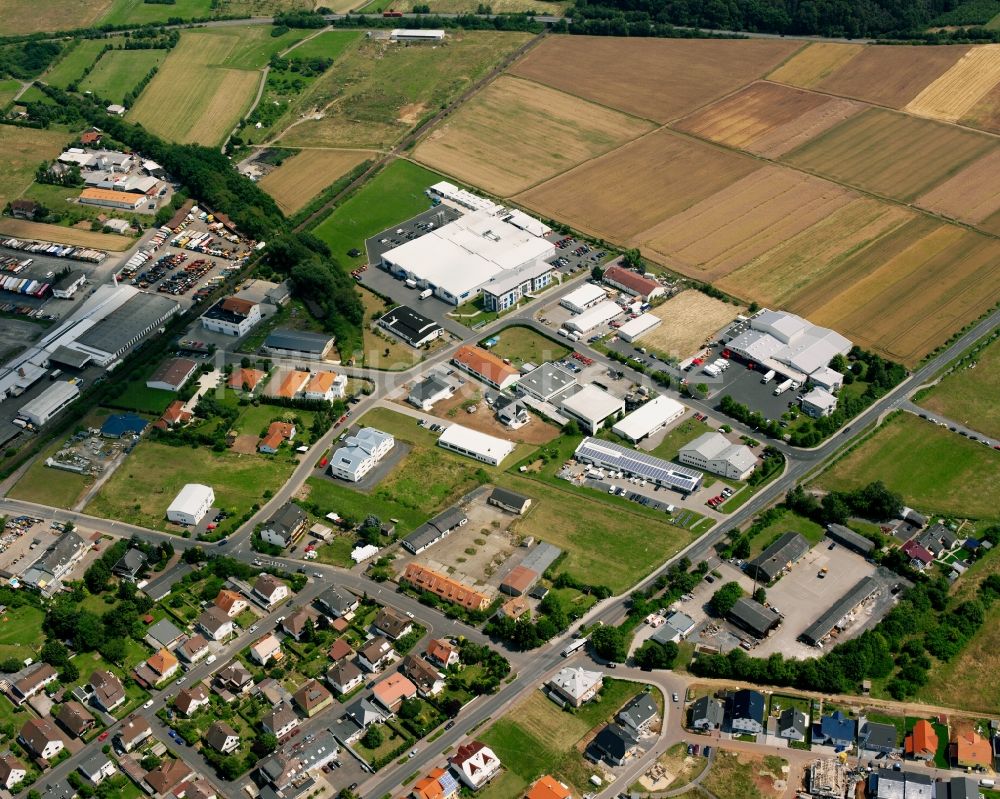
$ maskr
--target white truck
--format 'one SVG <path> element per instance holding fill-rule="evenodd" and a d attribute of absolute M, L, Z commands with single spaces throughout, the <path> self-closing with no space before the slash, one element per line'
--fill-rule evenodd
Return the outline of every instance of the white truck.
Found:
<path fill-rule="evenodd" d="M 431 297 L 433 293 L 433 290 L 428 288 L 420 292 L 418 296 L 419 300 L 423 300 Z"/>
<path fill-rule="evenodd" d="M 714 364 L 710 364 L 703 367 L 702 372 L 712 377 L 717 377 L 721 374 L 721 370 Z"/>
<path fill-rule="evenodd" d="M 773 392 L 773 396 L 778 396 L 784 393 L 792 387 L 794 381 L 787 379 L 781 383 L 777 385 Z"/>
<path fill-rule="evenodd" d="M 404 281 L 404 285 L 408 288 L 415 289 L 417 286 L 416 280 L 412 278 L 408 278 Z"/>
<path fill-rule="evenodd" d="M 771 369 L 766 372 L 762 377 L 762 384 L 768 384 L 776 375 L 775 370 Z"/>

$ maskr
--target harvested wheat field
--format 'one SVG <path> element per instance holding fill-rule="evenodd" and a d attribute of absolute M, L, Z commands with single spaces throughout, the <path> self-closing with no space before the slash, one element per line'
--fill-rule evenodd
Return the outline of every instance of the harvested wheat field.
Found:
<path fill-rule="evenodd" d="M 719 280 L 717 286 L 728 292 L 766 305 L 784 307 L 811 286 L 829 279 L 840 280 L 847 264 L 854 255 L 865 250 L 915 218 L 915 213 L 899 207 L 867 198 L 859 198 L 829 215 L 812 226 Z"/>
<path fill-rule="evenodd" d="M 644 252 L 683 273 L 704 281 L 713 282 L 778 246 L 852 201 L 857 195 L 831 182 L 778 166 L 766 166 L 637 236 Z"/>
<path fill-rule="evenodd" d="M 961 120 L 962 124 L 988 131 L 995 133 L 1000 133 L 1000 84 L 998 84 L 974 105 L 967 115 Z"/>
<path fill-rule="evenodd" d="M 769 80 L 802 88 L 812 88 L 844 65 L 862 51 L 863 46 L 855 44 L 823 43 L 811 43 L 801 50 L 767 76 Z"/>
<path fill-rule="evenodd" d="M 837 181 L 900 200 L 909 202 L 957 172 L 995 146 L 994 140 L 987 135 L 930 120 L 874 108 L 855 116 L 787 155 L 783 160 L 792 165 L 827 176 Z"/>
<path fill-rule="evenodd" d="M 294 213 L 304 206 L 314 197 L 366 159 L 374 156 L 374 152 L 363 150 L 326 150 L 314 149 L 301 151 L 287 160 L 261 180 L 259 185 L 275 199 L 282 211 L 288 214 Z"/>
<path fill-rule="evenodd" d="M 113 251 L 124 251 L 136 243 L 134 238 L 57 225 L 4 217 L 0 221 L 0 234 L 28 239 L 35 239 L 58 244 L 71 245 Z"/>
<path fill-rule="evenodd" d="M 637 234 L 682 211 L 760 168 L 759 163 L 747 157 L 682 137 L 665 130 L 659 130 L 518 195 L 518 201 L 549 218 L 559 219 L 576 228 L 596 236 L 621 243 L 630 243 Z"/>
<path fill-rule="evenodd" d="M 970 112 L 974 106 L 1000 82 L 1000 43 L 974 47 L 943 75 L 928 86 L 904 108 L 915 115 L 930 117 L 951 122 L 956 122 Z"/>
<path fill-rule="evenodd" d="M 643 346 L 651 347 L 662 353 L 683 359 L 691 356 L 710 338 L 746 309 L 708 296 L 692 289 L 681 292 L 650 312 L 662 320 L 662 324 L 642 336 Z"/>
<path fill-rule="evenodd" d="M 769 158 L 776 158 L 794 149 L 864 109 L 863 105 L 853 101 L 800 90 L 767 82 L 756 83 L 676 123 L 674 128 L 727 146 L 745 150 Z"/>
<path fill-rule="evenodd" d="M 970 48 L 966 45 L 932 47 L 881 45 L 866 45 L 862 51 L 813 87 L 822 91 L 863 100 L 892 108 L 902 108 L 925 88 L 952 67 Z"/>
<path fill-rule="evenodd" d="M 918 199 L 917 205 L 930 211 L 981 227 L 991 233 L 1000 235 L 1000 227 L 993 218 L 1000 209 L 1000 149 L 996 149 L 970 164 L 951 178 Z"/>
<path fill-rule="evenodd" d="M 779 40 L 682 40 L 573 36 L 558 36 L 548 38 L 513 66 L 512 73 L 641 117 L 664 123 L 678 118 L 737 89 L 768 72 L 799 47 L 797 43 Z"/>
<path fill-rule="evenodd" d="M 611 110 L 531 81 L 503 76 L 462 106 L 460 110 L 419 145 L 414 154 L 416 160 L 501 196 L 509 196 L 613 149 L 651 130 L 652 123 Z"/>

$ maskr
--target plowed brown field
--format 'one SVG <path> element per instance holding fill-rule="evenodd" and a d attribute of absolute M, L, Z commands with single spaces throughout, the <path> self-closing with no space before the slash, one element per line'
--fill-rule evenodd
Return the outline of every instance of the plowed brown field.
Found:
<path fill-rule="evenodd" d="M 760 164 L 747 157 L 684 138 L 666 130 L 659 130 L 518 195 L 517 200 L 547 217 L 561 220 L 580 230 L 622 244 L 628 244 L 635 236 L 760 168 Z"/>
<path fill-rule="evenodd" d="M 917 47 L 882 45 L 870 45 L 814 86 L 820 90 L 895 108 L 902 108 L 927 86 L 943 74 L 969 50 L 968 46 Z"/>
<path fill-rule="evenodd" d="M 920 207 L 981 227 L 989 232 L 1000 235 L 1000 226 L 983 224 L 1000 210 L 1000 148 L 972 163 L 954 176 L 920 198 L 917 203 Z"/>
<path fill-rule="evenodd" d="M 414 155 L 417 160 L 501 196 L 509 196 L 625 143 L 652 129 L 653 123 L 614 111 L 533 82 L 511 77 L 502 77 L 472 99 L 417 148 Z"/>
<path fill-rule="evenodd" d="M 675 128 L 728 146 L 746 150 L 767 157 L 777 157 L 808 141 L 863 109 L 863 104 L 766 82 L 758 82 L 674 124 Z"/>
<path fill-rule="evenodd" d="M 279 167 L 264 177 L 259 185 L 272 196 L 285 213 L 294 213 L 307 204 L 311 199 L 367 158 L 374 156 L 373 151 L 355 150 L 303 150 L 287 160 Z"/>
<path fill-rule="evenodd" d="M 805 47 L 769 75 L 768 79 L 782 83 L 803 88 L 812 88 L 860 53 L 863 49 L 863 45 L 831 43 L 813 43 Z"/>
<path fill-rule="evenodd" d="M 793 165 L 822 174 L 840 182 L 904 201 L 910 201 L 929 190 L 995 146 L 994 140 L 987 135 L 932 121 L 874 108 L 855 116 L 787 155 L 783 160 Z"/>
<path fill-rule="evenodd" d="M 1000 85 L 997 85 L 976 103 L 965 117 L 961 120 L 963 124 L 1000 134 Z"/>
<path fill-rule="evenodd" d="M 777 247 L 851 202 L 854 193 L 835 184 L 781 167 L 767 166 L 637 236 L 644 250 L 683 272 L 703 280 L 713 282 Z"/>
<path fill-rule="evenodd" d="M 791 41 L 771 40 L 697 40 L 562 36 L 548 38 L 515 65 L 511 72 L 608 106 L 659 122 L 666 122 L 682 116 L 735 90 L 770 71 L 800 45 Z"/>
<path fill-rule="evenodd" d="M 953 122 L 957 121 L 970 112 L 972 108 L 1000 82 L 1000 44 L 974 47 L 943 75 L 928 86 L 907 105 L 905 110 L 915 114 Z"/>

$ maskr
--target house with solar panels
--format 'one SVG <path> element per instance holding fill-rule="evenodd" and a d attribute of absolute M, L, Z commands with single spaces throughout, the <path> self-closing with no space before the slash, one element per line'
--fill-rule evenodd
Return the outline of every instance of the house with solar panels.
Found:
<path fill-rule="evenodd" d="M 703 474 L 696 470 L 677 465 L 668 461 L 606 441 L 588 437 L 583 440 L 576 450 L 574 456 L 577 461 L 610 470 L 623 472 L 627 476 L 643 479 L 664 487 L 672 488 L 687 494 L 696 491 L 701 485 Z"/>

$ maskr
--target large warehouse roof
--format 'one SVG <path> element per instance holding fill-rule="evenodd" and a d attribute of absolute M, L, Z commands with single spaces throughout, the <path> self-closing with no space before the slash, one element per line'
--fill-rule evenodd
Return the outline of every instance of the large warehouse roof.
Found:
<path fill-rule="evenodd" d="M 717 432 L 705 432 L 681 448 L 679 452 L 692 451 L 707 461 L 724 461 L 741 472 L 751 469 L 756 464 L 757 458 L 748 446 L 741 444 L 734 444 L 721 433 Z"/>
<path fill-rule="evenodd" d="M 487 459 L 494 460 L 498 463 L 513 451 L 515 447 L 514 443 L 456 424 L 451 424 L 438 439 L 440 445 L 449 448 L 457 448 L 467 452 L 481 455 Z"/>
<path fill-rule="evenodd" d="M 200 512 L 206 501 L 210 501 L 213 496 L 213 491 L 209 486 L 193 483 L 184 486 L 169 506 L 168 513 L 172 511 L 177 512 L 193 514 Z"/>
<path fill-rule="evenodd" d="M 560 303 L 571 310 L 578 311 L 587 307 L 603 299 L 607 296 L 607 291 L 602 287 L 592 283 L 587 282 L 567 294 L 561 299 Z"/>
<path fill-rule="evenodd" d="M 879 581 L 871 576 L 866 576 L 859 581 L 847 592 L 824 612 L 822 616 L 803 632 L 801 636 L 806 643 L 814 645 L 822 641 L 847 614 L 863 601 L 873 594 L 879 587 Z"/>
<path fill-rule="evenodd" d="M 583 440 L 575 452 L 575 458 L 623 471 L 629 474 L 642 477 L 689 492 L 697 488 L 702 478 L 702 474 L 695 470 L 675 465 L 665 460 L 598 439 L 588 437 Z"/>
<path fill-rule="evenodd" d="M 315 333 L 307 331 L 288 329 L 277 329 L 268 335 L 264 343 L 265 348 L 310 353 L 322 353 L 331 345 L 333 338 L 327 334 Z"/>
<path fill-rule="evenodd" d="M 643 313 L 637 317 L 626 322 L 618 329 L 618 333 L 621 338 L 626 341 L 632 341 L 661 324 L 663 320 L 651 313 Z"/>
<path fill-rule="evenodd" d="M 791 377 L 806 376 L 829 364 L 830 360 L 837 354 L 847 355 L 852 345 L 848 339 L 832 330 L 815 325 L 796 315 L 781 311 L 764 310 L 750 320 L 750 329 L 730 341 L 728 347 L 742 356 L 786 373 L 781 367 L 786 365 L 799 374 L 787 375 Z"/>
<path fill-rule="evenodd" d="M 633 441 L 638 441 L 671 421 L 680 417 L 685 411 L 685 407 L 677 401 L 665 396 L 659 396 L 647 402 L 615 424 L 612 431 Z"/>
<path fill-rule="evenodd" d="M 566 328 L 582 333 L 587 333 L 592 330 L 615 319 L 623 314 L 623 309 L 616 303 L 609 300 L 605 300 L 564 322 Z"/>
<path fill-rule="evenodd" d="M 588 384 L 575 394 L 565 398 L 561 402 L 561 407 L 582 419 L 597 423 L 602 421 L 611 415 L 622 410 L 624 406 L 624 401 L 592 385 Z"/>

